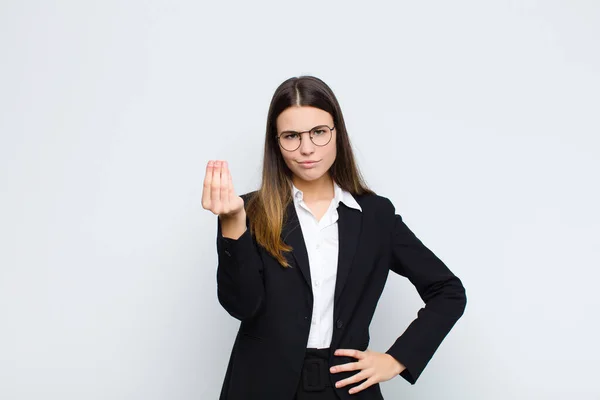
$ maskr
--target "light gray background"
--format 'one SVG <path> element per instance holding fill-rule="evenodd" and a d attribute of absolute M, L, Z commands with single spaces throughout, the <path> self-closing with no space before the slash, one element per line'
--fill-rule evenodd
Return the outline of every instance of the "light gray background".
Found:
<path fill-rule="evenodd" d="M 216 299 L 216 217 L 201 207 L 202 180 L 208 159 L 228 159 L 240 194 L 258 187 L 268 104 L 276 86 L 288 77 L 311 73 L 327 81 L 339 98 L 362 172 L 373 189 L 391 199 L 410 228 L 465 282 L 469 301 L 466 312 L 413 387 L 400 378 L 381 384 L 387 399 L 600 399 L 598 360 L 600 356 L 599 265 L 600 4 L 596 1 L 560 1 L 294 2 L 104 1 L 100 2 L 3 0 L 0 11 L 0 400 L 50 399 L 181 400 L 217 398 L 238 323 L 221 308 Z M 385 351 L 415 317 L 422 303 L 409 281 L 391 274 L 372 325 L 372 350 Z"/>

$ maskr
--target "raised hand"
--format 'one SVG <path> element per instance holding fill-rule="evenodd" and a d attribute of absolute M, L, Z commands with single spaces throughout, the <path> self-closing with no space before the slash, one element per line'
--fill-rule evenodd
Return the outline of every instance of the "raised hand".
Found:
<path fill-rule="evenodd" d="M 202 207 L 223 218 L 238 216 L 240 212 L 244 210 L 244 201 L 240 196 L 236 195 L 229 170 L 227 161 L 210 160 L 207 165 L 203 188 L 202 199 Z"/>

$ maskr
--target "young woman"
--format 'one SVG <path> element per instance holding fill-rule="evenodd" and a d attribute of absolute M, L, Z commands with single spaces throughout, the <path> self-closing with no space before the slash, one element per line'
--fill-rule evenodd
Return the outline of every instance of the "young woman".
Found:
<path fill-rule="evenodd" d="M 230 358 L 220 398 L 230 400 L 382 399 L 379 383 L 400 375 L 413 385 L 445 337 L 464 312 L 466 297 L 462 282 L 406 226 L 390 201 L 367 188 L 357 168 L 339 104 L 331 89 L 316 77 L 305 76 L 286 80 L 276 89 L 268 112 L 261 187 L 257 191 L 237 196 L 226 161 L 208 161 L 201 204 L 217 216 L 217 289 L 219 302 L 227 312 L 241 322 Z M 417 317 L 384 354 L 368 349 L 370 323 L 390 270 L 408 278 L 425 303 Z"/>

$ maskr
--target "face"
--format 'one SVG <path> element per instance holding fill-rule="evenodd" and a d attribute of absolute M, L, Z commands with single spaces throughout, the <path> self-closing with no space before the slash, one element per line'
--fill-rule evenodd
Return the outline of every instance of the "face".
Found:
<path fill-rule="evenodd" d="M 331 133 L 331 140 L 325 146 L 317 146 L 311 140 L 308 132 L 301 134 L 300 147 L 293 151 L 288 151 L 279 146 L 280 151 L 286 164 L 294 175 L 294 180 L 299 180 L 308 182 L 315 181 L 324 178 L 335 160 L 336 156 L 336 128 Z M 334 126 L 333 118 L 329 113 L 318 108 L 307 106 L 292 106 L 283 111 L 278 117 L 276 121 L 277 131 L 278 136 L 285 131 L 294 131 L 299 132 L 308 131 L 317 126 L 322 125 L 326 125 L 330 128 Z M 280 140 L 285 140 L 282 136 Z"/>

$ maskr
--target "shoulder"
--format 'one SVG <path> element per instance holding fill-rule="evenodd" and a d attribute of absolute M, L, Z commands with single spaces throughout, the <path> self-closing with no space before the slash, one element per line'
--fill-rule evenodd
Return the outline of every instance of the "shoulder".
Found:
<path fill-rule="evenodd" d="M 254 191 L 248 192 L 240 195 L 240 196 L 244 201 L 246 203 L 250 200 L 255 197 L 255 195 L 259 192 L 256 190 Z"/>
<path fill-rule="evenodd" d="M 380 195 L 374 194 L 364 194 L 362 195 L 353 195 L 356 200 L 359 204 L 363 210 L 372 210 L 378 214 L 382 214 L 387 215 L 395 213 L 395 208 L 392 202 L 386 197 Z"/>
<path fill-rule="evenodd" d="M 392 232 L 396 218 L 396 213 L 394 205 L 387 197 L 375 194 L 355 195 L 356 200 L 362 208 L 364 217 L 372 221 L 373 226 L 377 227 L 378 230 L 382 232 Z"/>

